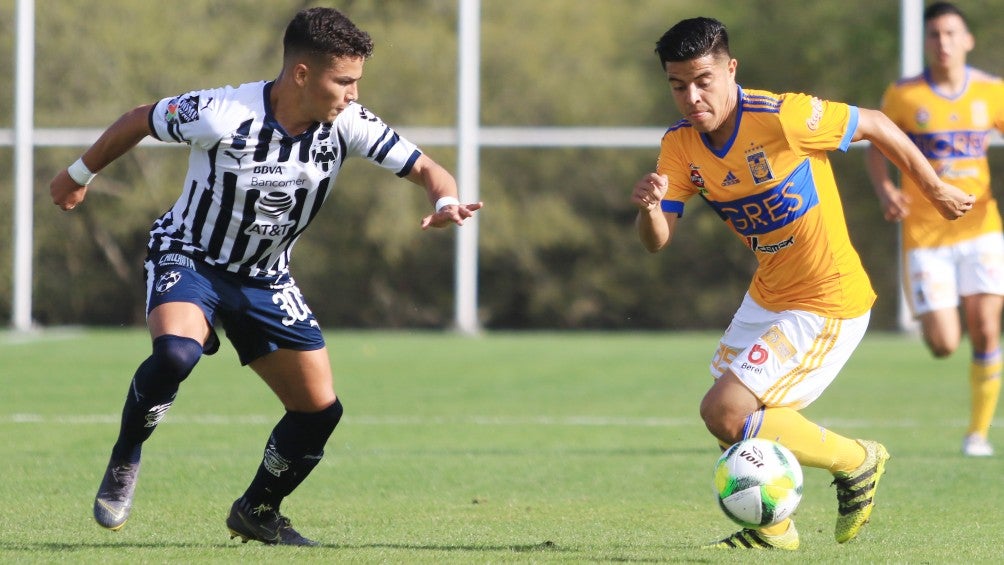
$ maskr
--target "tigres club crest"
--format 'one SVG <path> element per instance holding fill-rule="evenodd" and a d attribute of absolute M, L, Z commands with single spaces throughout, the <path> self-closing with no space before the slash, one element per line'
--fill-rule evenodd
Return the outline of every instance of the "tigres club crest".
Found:
<path fill-rule="evenodd" d="M 971 118 L 975 127 L 980 128 L 986 128 L 990 127 L 989 113 L 986 101 L 982 100 L 977 100 L 972 102 L 971 107 Z"/>
<path fill-rule="evenodd" d="M 772 171 L 764 150 L 762 146 L 754 146 L 746 151 L 746 155 L 747 163 L 755 184 L 759 185 L 774 179 Z"/>

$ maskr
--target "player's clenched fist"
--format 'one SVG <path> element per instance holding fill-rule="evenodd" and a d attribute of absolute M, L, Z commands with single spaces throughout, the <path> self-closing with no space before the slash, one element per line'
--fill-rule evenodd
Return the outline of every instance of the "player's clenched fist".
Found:
<path fill-rule="evenodd" d="M 656 173 L 649 173 L 641 179 L 634 185 L 631 200 L 639 209 L 649 211 L 655 210 L 658 206 L 668 189 L 668 177 L 664 175 L 660 175 Z"/>
<path fill-rule="evenodd" d="M 938 210 L 943 217 L 949 220 L 954 220 L 961 217 L 971 210 L 975 202 L 975 198 L 972 194 L 968 194 L 955 186 L 942 182 L 940 184 L 940 190 L 929 196 L 931 202 Z"/>
<path fill-rule="evenodd" d="M 85 198 L 87 187 L 74 181 L 64 169 L 53 178 L 50 184 L 50 194 L 54 204 L 58 206 L 63 210 L 72 210 Z"/>

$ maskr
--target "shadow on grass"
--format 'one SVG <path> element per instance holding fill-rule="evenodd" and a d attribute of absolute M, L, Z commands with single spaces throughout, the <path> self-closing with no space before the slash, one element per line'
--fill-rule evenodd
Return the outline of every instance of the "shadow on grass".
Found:
<path fill-rule="evenodd" d="M 467 552 L 472 553 L 495 552 L 555 554 L 564 554 L 564 559 L 573 554 L 576 562 L 665 563 L 669 562 L 710 563 L 714 560 L 696 561 L 691 558 L 656 558 L 634 557 L 623 555 L 611 555 L 609 550 L 595 554 L 584 555 L 588 550 L 571 547 L 562 547 L 549 540 L 533 544 L 495 545 L 456 545 L 375 543 L 359 544 L 321 544 L 315 547 L 291 549 L 307 552 L 322 549 L 349 550 L 384 549 L 406 551 L 453 552 Z M 159 550 L 171 548 L 178 549 L 209 549 L 242 548 L 243 543 L 224 542 L 207 544 L 191 542 L 128 542 L 124 543 L 76 542 L 54 542 L 22 543 L 0 542 L 0 550 L 12 552 L 57 552 L 61 553 L 88 550 L 144 549 Z M 663 548 L 668 555 L 676 554 L 681 548 Z M 652 548 L 637 548 L 640 552 Z M 287 548 L 276 548 L 278 552 Z"/>

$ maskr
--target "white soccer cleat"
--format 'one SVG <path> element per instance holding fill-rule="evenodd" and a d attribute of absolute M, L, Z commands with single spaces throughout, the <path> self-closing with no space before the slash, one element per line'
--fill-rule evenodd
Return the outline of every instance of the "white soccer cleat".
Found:
<path fill-rule="evenodd" d="M 994 448 L 986 438 L 977 434 L 969 434 L 964 439 L 962 447 L 962 452 L 965 456 L 976 457 L 988 457 L 994 455 Z"/>

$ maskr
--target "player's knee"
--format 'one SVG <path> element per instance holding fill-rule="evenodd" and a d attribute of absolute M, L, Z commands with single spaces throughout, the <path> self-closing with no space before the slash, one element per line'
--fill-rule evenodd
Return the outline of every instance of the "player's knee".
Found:
<path fill-rule="evenodd" d="M 134 378 L 135 385 L 139 394 L 159 394 L 167 391 L 172 393 L 176 391 L 181 382 L 190 374 L 201 357 L 203 348 L 197 340 L 173 335 L 163 335 L 153 339 L 153 349 L 151 355 L 138 370 Z"/>
<path fill-rule="evenodd" d="M 166 377 L 172 377 L 180 383 L 189 375 L 201 358 L 203 347 L 201 343 L 194 339 L 172 335 L 162 335 L 153 340 L 153 356 L 156 360 L 158 367 Z"/>
<path fill-rule="evenodd" d="M 705 425 L 708 431 L 721 443 L 728 445 L 738 442 L 742 439 L 742 426 L 738 426 L 729 425 L 726 421 L 719 419 L 705 419 Z"/>
<path fill-rule="evenodd" d="M 700 406 L 700 415 L 710 433 L 721 442 L 730 445 L 742 439 L 742 429 L 745 419 L 729 418 L 729 412 L 717 405 L 709 398 L 705 397 Z"/>
<path fill-rule="evenodd" d="M 340 421 L 344 411 L 340 399 L 336 398 L 335 402 L 325 409 L 312 415 L 312 417 L 318 429 L 323 431 L 326 439 L 333 431 Z"/>
<path fill-rule="evenodd" d="M 962 336 L 959 332 L 943 328 L 929 323 L 924 327 L 923 337 L 924 341 L 932 355 L 936 358 L 944 358 L 950 356 L 957 349 L 960 344 Z"/>
<path fill-rule="evenodd" d="M 928 340 L 927 344 L 930 351 L 933 356 L 938 359 L 949 357 L 955 350 L 958 345 L 939 340 Z"/>
<path fill-rule="evenodd" d="M 288 447 L 297 452 L 302 451 L 317 457 L 322 457 L 324 446 L 340 420 L 343 413 L 343 406 L 338 398 L 327 408 L 317 412 L 296 412 L 288 411 L 279 425 L 282 430 L 281 434 L 273 434 L 273 438 L 278 435 L 289 438 L 289 442 L 281 441 L 279 443 L 289 443 Z"/>

